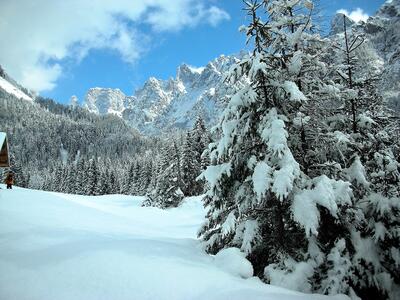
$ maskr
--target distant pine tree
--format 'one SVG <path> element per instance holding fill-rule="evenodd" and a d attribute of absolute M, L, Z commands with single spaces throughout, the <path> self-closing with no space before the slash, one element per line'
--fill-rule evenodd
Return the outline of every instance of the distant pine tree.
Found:
<path fill-rule="evenodd" d="M 177 149 L 175 143 L 164 147 L 161 152 L 161 158 L 159 166 L 159 173 L 158 173 L 156 186 L 153 192 L 148 195 L 148 199 L 145 204 L 146 205 L 156 206 L 162 208 L 175 207 L 179 205 L 183 199 L 184 195 L 180 187 L 180 183 L 179 176 L 180 172 L 179 167 L 179 155 L 176 151 Z"/>
<path fill-rule="evenodd" d="M 135 173 L 134 175 L 135 169 L 135 165 L 132 163 L 129 168 L 128 171 L 125 176 L 123 182 L 121 189 L 121 193 L 127 195 L 128 195 L 131 193 L 132 187 L 133 186 L 135 182 L 134 181 Z"/>
<path fill-rule="evenodd" d="M 119 193 L 120 187 L 119 183 L 116 176 L 114 172 L 111 172 L 109 176 L 110 195 L 111 194 L 115 194 Z"/>
<path fill-rule="evenodd" d="M 186 196 L 200 195 L 204 190 L 204 180 L 197 180 L 197 178 L 204 169 L 208 163 L 207 156 L 201 156 L 210 142 L 209 134 L 204 124 L 204 122 L 201 117 L 197 118 L 193 129 L 187 132 L 182 151 L 182 159 L 181 163 L 182 175 L 182 190 Z"/>
<path fill-rule="evenodd" d="M 193 146 L 193 141 L 192 137 L 191 132 L 188 132 L 186 138 L 182 151 L 182 163 L 181 167 L 182 171 L 182 189 L 183 193 L 187 196 L 191 196 L 196 194 L 199 190 L 198 185 L 200 185 L 196 182 L 196 178 L 200 175 L 201 169 L 200 167 L 201 161 L 197 159 L 197 154 Z"/>
<path fill-rule="evenodd" d="M 82 195 L 86 195 L 87 193 L 87 184 L 86 184 L 88 179 L 86 173 L 87 175 L 87 164 L 86 160 L 82 158 L 77 164 L 76 175 L 75 187 L 76 193 Z"/>
<path fill-rule="evenodd" d="M 29 180 L 29 176 L 26 174 L 25 173 L 21 163 L 16 159 L 14 154 L 12 152 L 10 155 L 10 162 L 11 170 L 14 174 L 15 185 L 22 187 L 27 187 L 28 185 Z"/>

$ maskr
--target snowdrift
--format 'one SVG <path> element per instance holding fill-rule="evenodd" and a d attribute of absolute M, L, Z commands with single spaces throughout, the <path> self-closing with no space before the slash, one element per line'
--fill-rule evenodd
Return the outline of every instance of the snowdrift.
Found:
<path fill-rule="evenodd" d="M 230 249 L 227 254 L 215 258 L 204 253 L 199 242 L 196 238 L 196 233 L 205 216 L 200 197 L 187 198 L 182 206 L 176 209 L 164 210 L 139 206 L 144 198 L 118 195 L 92 197 L 62 194 L 16 188 L 8 191 L 1 184 L 0 197 L 0 299 L 15 300 L 80 300 L 167 299 L 172 300 L 205 299 L 209 300 L 270 299 L 288 300 L 295 299 L 328 299 L 324 296 L 303 294 L 264 284 L 257 278 L 251 276 L 251 266 L 246 265 L 245 259 Z M 338 296 L 333 299 L 348 299 L 343 296 Z"/>

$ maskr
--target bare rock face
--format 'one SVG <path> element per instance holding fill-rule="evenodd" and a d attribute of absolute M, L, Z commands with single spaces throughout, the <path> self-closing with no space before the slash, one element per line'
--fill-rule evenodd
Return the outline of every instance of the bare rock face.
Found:
<path fill-rule="evenodd" d="M 86 97 L 84 106 L 90 111 L 99 114 L 113 113 L 119 115 L 130 125 L 145 134 L 157 134 L 178 128 L 188 128 L 192 126 L 198 115 L 202 116 L 208 124 L 215 124 L 224 107 L 223 98 L 233 88 L 224 81 L 224 77 L 233 63 L 238 59 L 234 56 L 222 56 L 208 63 L 205 67 L 197 68 L 184 64 L 178 67 L 176 78 L 171 78 L 167 80 L 162 80 L 152 77 L 147 80 L 141 89 L 136 90 L 132 96 L 126 96 L 118 89 L 94 88 L 89 90 Z"/>

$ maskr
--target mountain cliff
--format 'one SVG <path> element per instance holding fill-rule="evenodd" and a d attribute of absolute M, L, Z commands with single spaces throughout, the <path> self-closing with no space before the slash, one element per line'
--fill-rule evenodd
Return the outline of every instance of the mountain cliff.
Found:
<path fill-rule="evenodd" d="M 201 115 L 208 124 L 215 123 L 224 107 L 223 102 L 224 97 L 231 92 L 232 87 L 224 81 L 224 75 L 228 72 L 229 68 L 238 58 L 234 56 L 226 56 L 222 55 L 210 62 L 205 67 L 197 68 L 184 64 L 178 66 L 176 77 L 165 80 L 157 79 L 153 77 L 149 78 L 141 88 L 135 91 L 132 96 L 125 95 L 118 89 L 96 88 L 91 89 L 87 92 L 84 105 L 89 111 L 99 114 L 112 113 L 120 116 L 131 126 L 146 134 L 156 134 L 176 128 L 190 128 L 197 116 Z"/>

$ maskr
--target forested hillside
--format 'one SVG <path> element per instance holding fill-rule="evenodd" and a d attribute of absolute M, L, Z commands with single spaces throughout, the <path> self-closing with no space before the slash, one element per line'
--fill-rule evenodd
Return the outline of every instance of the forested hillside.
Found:
<path fill-rule="evenodd" d="M 33 102 L 20 99 L 0 89 L 0 131 L 8 132 L 12 164 L 12 168 L 15 172 L 17 185 L 25 187 L 82 194 L 95 195 L 115 193 L 150 195 L 163 184 L 167 188 L 165 180 L 176 185 L 175 191 L 185 191 L 185 195 L 193 195 L 192 186 L 198 195 L 202 190 L 195 181 L 205 163 L 197 164 L 193 161 L 201 156 L 208 143 L 207 130 L 200 118 L 191 132 L 178 132 L 174 135 L 155 137 L 144 137 L 117 116 L 111 115 L 100 116 L 89 112 L 85 109 L 78 106 L 66 106 L 49 99 L 38 97 Z M 171 162 L 175 162 L 173 168 L 168 168 Z M 183 177 L 191 177 L 183 181 Z"/>
<path fill-rule="evenodd" d="M 83 159 L 100 158 L 104 161 L 105 167 L 115 171 L 119 165 L 131 160 L 146 147 L 148 141 L 139 135 L 135 130 L 128 126 L 119 118 L 112 116 L 96 116 L 79 107 L 69 107 L 58 104 L 51 100 L 37 98 L 35 103 L 20 99 L 0 90 L 0 104 L 2 108 L 0 112 L 0 130 L 8 133 L 10 149 L 14 166 L 21 175 L 17 179 L 18 185 L 25 186 L 40 187 L 49 175 L 50 170 L 62 165 L 66 165 Z"/>

